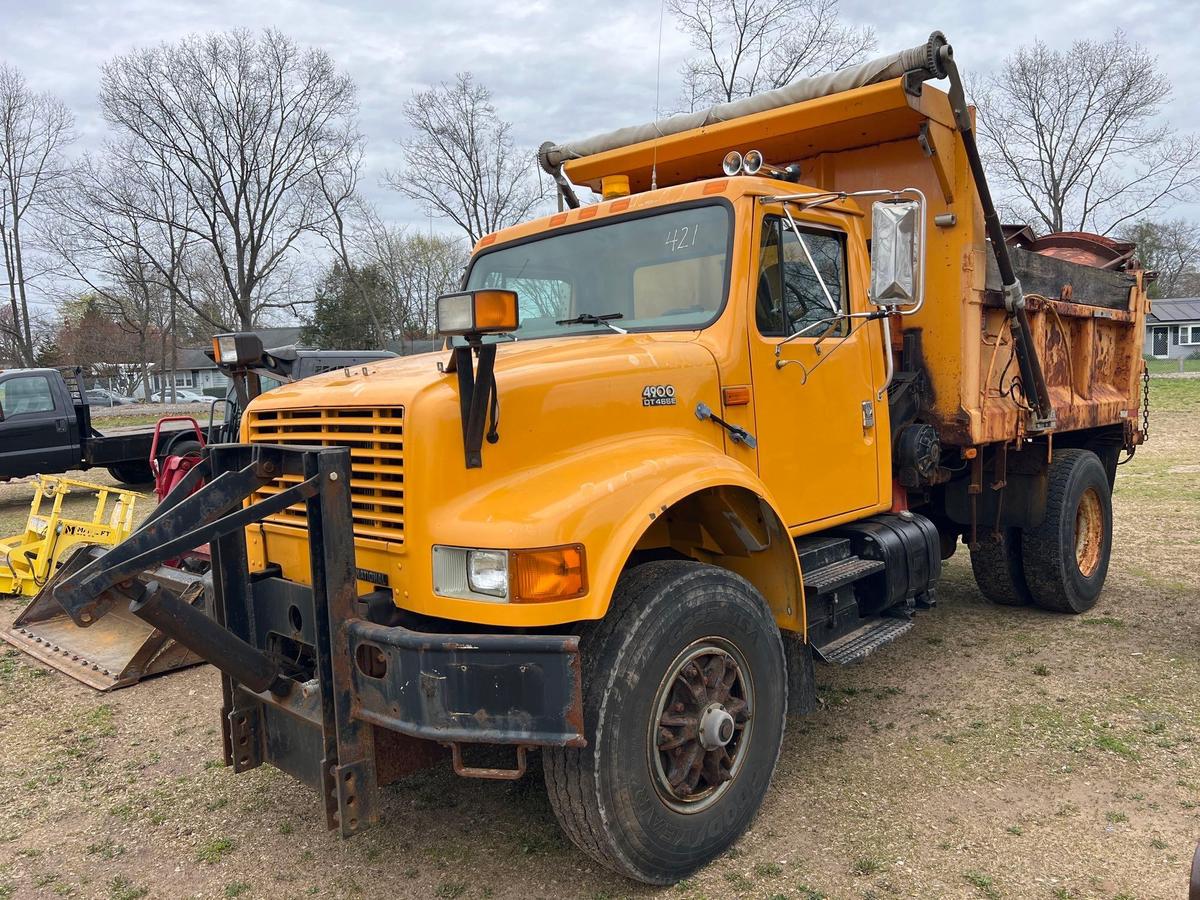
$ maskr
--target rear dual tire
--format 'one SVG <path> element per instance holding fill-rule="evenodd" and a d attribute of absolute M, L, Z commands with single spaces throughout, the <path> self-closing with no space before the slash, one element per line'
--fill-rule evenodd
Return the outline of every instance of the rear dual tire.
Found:
<path fill-rule="evenodd" d="M 620 578 L 607 617 L 587 629 L 582 640 L 585 747 L 552 749 L 544 752 L 545 779 L 551 803 L 563 829 L 581 850 L 622 875 L 653 885 L 678 882 L 724 852 L 738 839 L 757 813 L 773 773 L 781 745 L 787 706 L 787 677 L 783 644 L 769 607 L 756 589 L 741 577 L 724 569 L 687 561 L 659 561 L 637 566 Z"/>
<path fill-rule="evenodd" d="M 1088 450 L 1068 449 L 1056 452 L 1049 470 L 1045 519 L 1032 529 L 1007 529 L 996 538 L 979 540 L 971 551 L 972 565 L 978 586 L 985 597 L 1001 605 L 1022 605 L 1030 602 L 1046 610 L 1078 614 L 1094 608 L 1106 578 L 1112 543 L 1111 479 L 1098 455 Z"/>

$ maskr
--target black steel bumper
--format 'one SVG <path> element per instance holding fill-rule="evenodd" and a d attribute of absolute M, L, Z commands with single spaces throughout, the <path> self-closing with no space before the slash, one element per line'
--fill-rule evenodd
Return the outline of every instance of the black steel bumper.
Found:
<path fill-rule="evenodd" d="M 357 620 L 349 626 L 351 653 L 355 663 L 352 677 L 354 714 L 372 724 L 424 739 L 447 742 L 476 742 L 560 746 L 583 746 L 578 638 L 573 636 L 429 634 Z"/>
<path fill-rule="evenodd" d="M 216 445 L 130 539 L 110 552 L 73 561 L 52 594 L 77 623 L 86 628 L 118 602 L 222 670 L 225 756 L 237 772 L 268 762 L 314 786 L 324 797 L 328 824 L 348 836 L 376 821 L 375 790 L 381 779 L 410 769 L 438 743 L 452 745 L 456 766 L 462 770 L 460 743 L 514 744 L 522 761 L 525 747 L 584 745 L 578 637 L 516 634 L 435 634 L 376 624 L 364 618 L 359 603 L 351 519 L 349 451 L 345 449 L 265 445 Z M 249 572 L 245 528 L 297 502 L 307 509 L 310 584 L 283 579 L 278 569 Z M 213 558 L 212 618 L 140 573 L 178 551 L 210 541 Z M 299 484 L 247 505 L 259 487 L 283 475 L 301 476 Z M 201 476 L 209 482 L 189 497 L 188 492 Z"/>

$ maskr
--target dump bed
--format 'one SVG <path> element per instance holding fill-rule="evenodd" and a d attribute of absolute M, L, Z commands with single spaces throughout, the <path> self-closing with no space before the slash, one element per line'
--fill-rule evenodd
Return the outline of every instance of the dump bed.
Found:
<path fill-rule="evenodd" d="M 932 387 L 931 407 L 923 412 L 938 428 L 943 444 L 963 447 L 1017 439 L 1028 426 L 1006 310 L 985 233 L 981 204 L 946 93 L 912 78 L 900 77 L 565 161 L 564 171 L 573 182 L 598 188 L 604 175 L 628 175 L 633 192 L 650 188 L 652 166 L 659 188 L 713 176 L 727 151 L 757 149 L 774 165 L 800 162 L 802 185 L 833 191 L 917 187 L 927 196 L 926 304 L 917 314 L 893 322 L 893 344 L 899 352 L 905 331 L 919 333 L 924 366 Z M 1142 335 L 1148 304 L 1140 271 L 1128 269 L 1129 259 L 1104 260 L 1084 252 L 1051 256 L 1028 249 L 1013 249 L 1014 266 L 1026 292 L 1035 347 L 1043 365 L 1059 432 L 1129 423 L 1129 443 L 1139 443 L 1138 420 Z M 1107 270 L 1078 260 L 1110 264 Z"/>

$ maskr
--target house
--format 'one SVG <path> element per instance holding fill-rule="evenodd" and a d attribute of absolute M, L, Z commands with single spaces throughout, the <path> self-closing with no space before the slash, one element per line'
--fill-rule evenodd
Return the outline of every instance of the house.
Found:
<path fill-rule="evenodd" d="M 1176 299 L 1158 299 L 1152 301 L 1152 312 L 1147 316 L 1144 355 L 1158 359 L 1184 359 L 1195 353 L 1200 354 L 1200 298 L 1180 298 Z"/>

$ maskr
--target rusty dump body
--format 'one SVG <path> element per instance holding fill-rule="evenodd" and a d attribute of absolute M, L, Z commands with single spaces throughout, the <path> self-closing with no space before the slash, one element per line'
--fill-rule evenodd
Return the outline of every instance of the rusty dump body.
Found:
<path fill-rule="evenodd" d="M 799 163 L 798 183 L 806 189 L 840 192 L 916 186 L 927 198 L 926 304 L 915 315 L 891 322 L 895 353 L 903 352 L 905 335 L 919 336 L 920 366 L 927 380 L 921 418 L 935 423 L 943 446 L 973 447 L 1020 440 L 1029 428 L 1021 388 L 1012 386 L 1018 369 L 1000 280 L 986 236 L 982 207 L 948 95 L 933 85 L 901 77 L 565 162 L 564 172 L 573 182 L 599 189 L 605 176 L 626 175 L 634 193 L 650 187 L 652 166 L 659 187 L 712 177 L 721 171 L 722 156 L 731 149 L 757 149 L 775 166 Z M 1055 415 L 1054 434 L 1099 428 L 1118 429 L 1125 447 L 1142 442 L 1137 422 L 1142 335 L 1149 302 L 1131 248 L 1090 234 L 1052 235 L 1038 239 L 1027 229 L 1009 229 L 1013 267 L 1025 290 L 1035 350 L 1041 361 Z"/>

